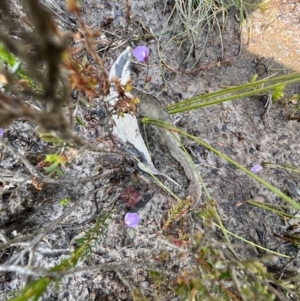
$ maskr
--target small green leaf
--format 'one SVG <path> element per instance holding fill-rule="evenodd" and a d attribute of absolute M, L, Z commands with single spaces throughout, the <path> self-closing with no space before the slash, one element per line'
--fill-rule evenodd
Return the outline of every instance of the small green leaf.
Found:
<path fill-rule="evenodd" d="M 21 79 L 27 82 L 30 86 L 39 90 L 41 90 L 41 89 L 40 85 L 30 78 L 28 74 L 21 65 L 22 63 L 11 53 L 0 43 L 0 63 L 5 62 L 11 68 L 11 72 L 16 75 Z"/>
<path fill-rule="evenodd" d="M 10 52 L 6 50 L 2 44 L 0 44 L 0 59 L 3 63 L 3 61 L 7 63 L 10 66 L 14 66 L 12 65 L 16 64 L 17 60 L 14 55 L 10 53 Z"/>
<path fill-rule="evenodd" d="M 63 177 L 64 175 L 64 173 L 60 166 L 59 165 L 56 171 L 58 175 L 58 176 Z"/>
<path fill-rule="evenodd" d="M 75 117 L 76 122 L 84 127 L 86 127 L 86 126 L 82 119 L 77 115 Z"/>
<path fill-rule="evenodd" d="M 21 64 L 21 61 L 16 62 L 12 67 L 11 70 L 13 74 L 16 74 L 19 70 L 21 66 L 22 62 Z"/>
<path fill-rule="evenodd" d="M 40 132 L 39 137 L 46 142 L 50 143 L 54 143 L 61 144 L 64 142 L 62 140 L 56 137 L 50 133 L 41 133 Z"/>
<path fill-rule="evenodd" d="M 280 85 L 276 87 L 273 90 L 273 97 L 272 97 L 274 101 L 277 101 L 283 98 L 284 97 L 284 93 L 285 85 Z"/>
<path fill-rule="evenodd" d="M 253 74 L 255 75 L 251 78 L 250 83 L 252 83 L 256 82 L 258 75 L 257 74 Z"/>
<path fill-rule="evenodd" d="M 54 163 L 49 166 L 44 168 L 44 170 L 47 172 L 45 173 L 50 173 L 54 171 L 58 168 L 59 163 L 57 162 Z"/>
<path fill-rule="evenodd" d="M 60 200 L 60 204 L 63 206 L 65 206 L 69 204 L 70 200 L 70 198 L 66 197 L 68 198 L 64 198 Z"/>
<path fill-rule="evenodd" d="M 86 106 L 90 108 L 91 106 L 92 108 L 92 104 L 87 101 L 82 97 L 79 97 L 79 101 L 81 102 Z"/>
<path fill-rule="evenodd" d="M 48 154 L 50 155 L 46 155 L 45 162 L 51 163 L 56 162 L 58 163 L 60 161 L 59 159 L 59 155 L 55 154 Z"/>

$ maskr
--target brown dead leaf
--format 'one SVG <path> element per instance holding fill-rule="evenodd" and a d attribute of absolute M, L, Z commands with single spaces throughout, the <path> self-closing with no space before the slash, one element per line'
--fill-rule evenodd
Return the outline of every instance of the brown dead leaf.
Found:
<path fill-rule="evenodd" d="M 38 180 L 35 176 L 32 180 L 32 183 L 35 188 L 35 189 L 40 190 L 42 190 L 44 185 L 44 183 L 38 181 Z"/>

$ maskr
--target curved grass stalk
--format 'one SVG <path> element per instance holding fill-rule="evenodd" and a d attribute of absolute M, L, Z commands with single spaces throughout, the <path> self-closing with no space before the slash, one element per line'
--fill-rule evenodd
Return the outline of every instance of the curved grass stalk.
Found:
<path fill-rule="evenodd" d="M 213 207 L 214 212 L 214 216 L 216 219 L 218 223 L 218 228 L 222 231 L 226 241 L 228 243 L 229 247 L 232 251 L 234 253 L 232 249 L 230 241 L 228 235 L 229 234 L 251 245 L 266 251 L 268 252 L 282 257 L 291 258 L 291 257 L 268 249 L 256 244 L 241 237 L 237 235 L 226 229 L 226 228 L 223 224 L 221 219 L 215 207 Z M 175 139 L 179 142 L 182 148 L 186 155 L 193 165 L 196 172 L 208 199 L 212 199 L 201 176 L 194 163 L 183 144 L 181 143 L 175 135 L 173 135 Z M 247 202 L 249 203 L 269 210 L 276 214 L 278 214 L 284 217 L 288 217 L 292 218 L 294 216 L 271 208 L 267 206 L 264 206 L 264 204 L 248 201 Z M 217 224 L 213 222 L 214 226 L 215 225 Z"/>
<path fill-rule="evenodd" d="M 184 152 L 191 163 L 196 173 L 206 195 L 207 199 L 212 200 L 212 198 L 200 174 L 193 161 L 191 157 L 188 153 L 186 149 L 179 139 L 173 134 L 174 137 L 179 143 Z M 214 215 L 214 216 L 218 223 L 228 244 L 230 247 L 230 241 L 227 234 L 226 229 L 224 226 L 220 217 L 215 206 L 213 207 Z M 232 251 L 234 254 L 233 250 Z"/>
<path fill-rule="evenodd" d="M 182 200 L 175 194 L 166 186 L 147 168 L 138 158 L 134 156 L 135 160 L 140 164 L 142 165 L 144 169 L 148 171 L 147 173 L 154 179 L 157 184 L 171 195 L 177 202 L 181 202 Z"/>
<path fill-rule="evenodd" d="M 273 204 L 257 202 L 252 200 L 247 200 L 247 203 L 272 212 L 282 217 L 283 218 L 296 218 L 300 220 L 300 217 L 298 217 L 292 214 L 287 213 L 283 211 L 276 209 L 277 208 L 281 209 L 285 207 L 285 206 Z"/>
<path fill-rule="evenodd" d="M 274 168 L 283 169 L 291 172 L 300 173 L 300 168 L 288 165 L 285 165 L 273 163 L 267 162 L 263 162 L 263 167 L 265 168 L 269 167 L 267 168 Z"/>
<path fill-rule="evenodd" d="M 168 106 L 169 109 L 177 108 L 177 107 L 195 103 L 199 102 L 199 100 L 206 100 L 207 98 L 221 96 L 235 92 L 238 92 L 242 90 L 250 88 L 255 90 L 256 92 L 259 86 L 263 87 L 264 85 L 283 80 L 287 80 L 294 79 L 295 77 L 299 79 L 300 81 L 300 72 L 295 72 L 297 73 L 293 73 L 275 78 L 274 76 L 270 76 L 261 80 L 257 81 L 257 75 L 255 74 L 252 78 L 249 83 L 243 84 L 236 86 L 227 87 L 227 86 L 223 89 L 206 94 L 195 96 L 175 104 L 171 105 Z"/>
<path fill-rule="evenodd" d="M 210 145 L 209 144 L 194 136 L 189 134 L 186 132 L 172 125 L 167 123 L 160 120 L 150 119 L 146 117 L 142 119 L 143 124 L 144 123 L 155 125 L 169 130 L 175 132 L 176 132 L 193 140 L 202 146 L 211 151 L 217 155 L 233 165 L 242 171 L 262 185 L 293 206 L 295 209 L 300 210 L 300 204 L 266 181 L 250 171 L 246 168 L 238 163 L 234 160 L 227 156 Z"/>
<path fill-rule="evenodd" d="M 179 139 L 178 139 L 175 134 L 174 137 L 178 142 L 182 148 L 187 157 L 191 163 L 195 171 L 208 199 L 212 199 L 201 176 L 194 163 L 191 157 L 188 153 L 186 149 Z M 225 228 L 217 211 L 215 207 L 213 207 L 214 213 L 214 215 L 222 231 L 226 241 L 227 241 L 228 245 L 230 245 L 230 241 L 228 237 L 226 228 Z M 176 199 L 178 203 L 182 203 L 182 200 L 176 196 L 173 192 L 160 181 L 154 174 L 149 171 L 150 176 L 157 182 L 159 186 L 160 186 Z M 138 163 L 143 164 L 139 160 L 135 157 Z M 146 169 L 148 167 L 144 166 L 145 170 Z"/>
<path fill-rule="evenodd" d="M 269 91 L 274 89 L 279 86 L 291 84 L 300 81 L 300 72 L 296 72 L 287 75 L 279 76 L 280 77 L 266 79 L 246 84 L 225 89 L 207 94 L 194 97 L 174 104 L 167 107 L 168 113 L 173 114 L 188 111 L 222 103 L 227 101 L 236 100 L 241 98 L 251 96 L 263 92 Z M 266 84 L 271 84 L 268 86 L 264 86 L 260 88 L 256 88 Z M 252 90 L 245 92 L 241 93 L 239 92 L 243 91 L 248 89 Z M 231 95 L 234 93 L 239 93 L 237 94 Z"/>
<path fill-rule="evenodd" d="M 290 259 L 293 257 L 277 252 L 273 251 L 269 249 L 263 247 L 252 242 L 248 240 L 243 238 L 244 237 L 239 236 L 234 233 L 230 231 L 225 228 L 224 227 L 224 231 L 225 231 L 232 236 L 254 247 L 258 248 L 267 252 L 275 255 L 278 256 Z M 222 228 L 219 225 L 213 222 L 213 224 L 218 228 Z"/>
<path fill-rule="evenodd" d="M 179 143 L 184 152 L 191 163 L 196 173 L 206 195 L 207 199 L 211 200 L 212 198 L 202 178 L 191 157 L 188 153 L 186 149 L 179 139 L 173 134 L 174 137 Z M 219 224 L 219 225 L 228 244 L 230 247 L 230 241 L 227 234 L 226 229 L 224 226 L 220 217 L 215 206 L 213 207 L 214 215 L 214 216 Z"/>

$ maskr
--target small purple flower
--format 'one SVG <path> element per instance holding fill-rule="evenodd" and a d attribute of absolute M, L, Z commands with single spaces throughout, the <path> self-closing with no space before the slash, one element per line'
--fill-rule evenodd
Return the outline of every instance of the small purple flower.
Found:
<path fill-rule="evenodd" d="M 0 137 L 2 137 L 4 133 L 4 132 L 2 128 L 0 128 Z"/>
<path fill-rule="evenodd" d="M 135 58 L 139 61 L 143 63 L 148 63 L 149 55 L 149 49 L 145 46 L 137 46 L 137 47 L 133 49 L 133 54 Z"/>
<path fill-rule="evenodd" d="M 136 228 L 138 226 L 140 219 L 139 215 L 136 213 L 127 213 L 125 216 L 124 221 L 127 227 L 132 228 Z"/>
<path fill-rule="evenodd" d="M 251 168 L 251 172 L 252 172 L 256 174 L 263 169 L 263 167 L 259 165 L 255 165 Z"/>

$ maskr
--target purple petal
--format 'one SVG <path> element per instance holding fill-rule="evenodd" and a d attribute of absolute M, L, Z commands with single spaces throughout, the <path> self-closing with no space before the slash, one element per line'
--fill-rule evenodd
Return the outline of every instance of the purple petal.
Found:
<path fill-rule="evenodd" d="M 148 62 L 149 54 L 149 49 L 145 46 L 137 46 L 137 47 L 133 49 L 133 54 L 135 58 L 139 61 L 143 63 L 147 63 Z"/>
<path fill-rule="evenodd" d="M 139 215 L 136 213 L 127 213 L 125 216 L 124 221 L 127 226 L 127 227 L 132 228 L 136 228 L 138 226 L 140 219 Z"/>
<path fill-rule="evenodd" d="M 0 128 L 0 137 L 2 137 L 4 133 L 4 132 L 2 128 Z"/>
<path fill-rule="evenodd" d="M 262 170 L 263 168 L 263 167 L 259 165 L 255 165 L 251 168 L 251 172 L 255 173 L 255 174 Z"/>

